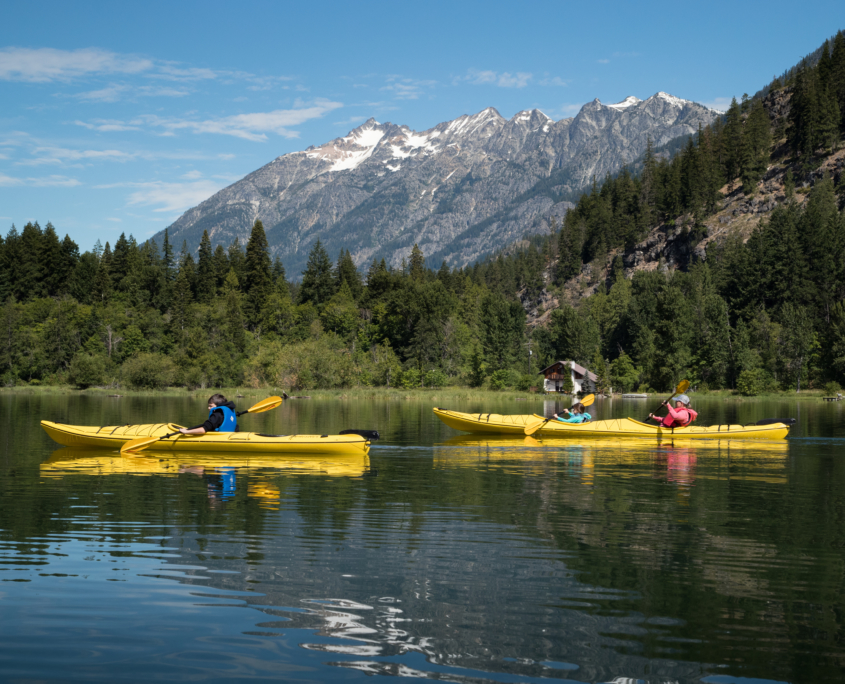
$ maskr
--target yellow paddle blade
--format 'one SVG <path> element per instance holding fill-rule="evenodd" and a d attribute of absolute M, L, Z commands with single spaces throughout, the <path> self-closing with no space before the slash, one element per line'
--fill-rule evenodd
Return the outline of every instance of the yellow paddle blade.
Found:
<path fill-rule="evenodd" d="M 129 452 L 138 451 L 160 440 L 160 437 L 146 437 L 129 441 L 121 446 L 120 453 L 124 454 Z"/>
<path fill-rule="evenodd" d="M 579 402 L 582 404 L 586 407 L 587 407 L 593 404 L 595 400 L 595 396 L 594 394 L 590 394 L 586 396 Z"/>
<path fill-rule="evenodd" d="M 528 424 L 524 429 L 524 433 L 526 436 L 530 436 L 537 432 L 540 428 L 546 424 L 550 419 L 541 419 Z"/>
<path fill-rule="evenodd" d="M 272 396 L 257 403 L 247 410 L 248 413 L 258 413 L 274 409 L 283 403 L 284 399 L 278 396 Z"/>
<path fill-rule="evenodd" d="M 684 393 L 688 390 L 690 386 L 690 382 L 685 379 L 678 384 L 675 390 L 675 394 L 680 394 Z"/>

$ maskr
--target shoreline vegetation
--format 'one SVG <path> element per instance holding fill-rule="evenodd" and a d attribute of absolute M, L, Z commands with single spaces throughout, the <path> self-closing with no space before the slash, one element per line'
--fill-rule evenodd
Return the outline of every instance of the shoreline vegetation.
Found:
<path fill-rule="evenodd" d="M 415 401 L 422 401 L 486 399 L 499 402 L 504 400 L 525 401 L 537 400 L 565 402 L 576 400 L 568 394 L 547 394 L 540 392 L 503 391 L 455 386 L 451 386 L 426 389 L 420 388 L 409 389 L 377 387 L 349 388 L 332 390 L 320 389 L 303 391 L 298 394 L 289 393 L 288 401 L 381 399 Z M 214 393 L 220 393 L 237 403 L 247 403 L 273 395 L 281 395 L 282 388 L 262 388 L 242 387 L 191 389 L 175 387 L 159 389 L 120 389 L 101 387 L 78 388 L 70 385 L 23 385 L 11 387 L 0 387 L 0 395 L 59 395 L 96 396 L 115 399 L 137 397 L 203 398 Z M 688 391 L 694 403 L 697 398 L 719 398 L 735 401 L 752 401 L 760 399 L 789 399 L 814 400 L 837 395 L 816 389 L 810 389 L 799 392 L 792 390 L 768 392 L 746 397 L 737 390 L 712 390 Z M 670 392 L 648 392 L 646 398 L 638 399 L 643 403 L 665 399 Z M 597 399 L 623 400 L 622 392 L 610 394 L 598 394 Z M 626 401 L 638 401 L 632 398 Z"/>
<path fill-rule="evenodd" d="M 547 234 L 535 236 L 472 265 L 426 264 L 424 251 L 415 243 L 401 264 L 355 263 L 349 250 L 341 246 L 335 263 L 319 238 L 312 245 L 305 270 L 289 281 L 277 250 L 273 260 L 262 222 L 256 219 L 245 247 L 236 238 L 227 250 L 204 233 L 196 250 L 185 242 L 178 253 L 166 229 L 161 244 L 125 236 L 83 253 L 69 235 L 61 240 L 54 226 L 28 222 L 19 233 L 14 224 L 0 244 L 0 385 L 112 387 L 113 394 L 178 387 L 205 394 L 200 388 L 284 388 L 292 395 L 331 396 L 527 396 L 531 387 L 543 387 L 537 371 L 559 360 L 573 360 L 596 374 L 598 394 L 612 388 L 633 393 L 667 392 L 685 377 L 695 388 L 760 396 L 810 389 L 835 396 L 845 382 L 845 185 L 841 147 L 845 118 L 845 33 L 839 32 L 815 63 L 805 62 L 770 84 L 767 99 L 743 97 L 670 158 L 648 146 L 638 174 L 627 168 L 594 184 Z M 778 199 L 748 236 L 734 228 L 698 249 L 704 238 L 722 234 L 732 221 L 719 228 L 711 220 L 729 198 L 744 198 L 743 210 L 754 211 L 756 192 L 765 185 Z M 680 238 L 677 262 L 649 247 L 649 264 L 637 246 L 660 231 Z"/>

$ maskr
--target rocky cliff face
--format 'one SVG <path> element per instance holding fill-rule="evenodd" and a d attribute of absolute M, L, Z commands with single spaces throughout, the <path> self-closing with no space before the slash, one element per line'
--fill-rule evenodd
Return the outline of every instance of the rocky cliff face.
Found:
<path fill-rule="evenodd" d="M 592 177 L 613 173 L 642 154 L 650 137 L 656 147 L 678 136 L 692 133 L 718 116 L 715 111 L 661 92 L 643 101 L 631 96 L 618 104 L 587 103 L 575 117 L 555 122 L 539 110 L 523 111 L 506 121 L 494 108 L 446 122 L 419 133 L 402 126 L 370 120 L 346 135 L 323 145 L 283 155 L 185 213 L 168 229 L 173 244 L 186 240 L 192 249 L 197 249 L 203 230 L 208 230 L 213 244 L 229 245 L 236 236 L 245 243 L 255 219 L 262 219 L 273 255 L 281 258 L 291 277 L 298 277 L 317 238 L 322 240 L 333 256 L 342 248 L 348 249 L 359 266 L 381 257 L 396 266 L 417 242 L 435 269 L 443 258 L 453 267 L 462 266 L 525 235 L 548 231 L 551 216 L 561 217 L 570 205 L 565 199 L 588 184 Z"/>

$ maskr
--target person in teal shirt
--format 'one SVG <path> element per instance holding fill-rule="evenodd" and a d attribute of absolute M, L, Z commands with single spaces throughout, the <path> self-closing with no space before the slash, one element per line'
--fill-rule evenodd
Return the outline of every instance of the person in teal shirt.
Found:
<path fill-rule="evenodd" d="M 578 402 L 569 409 L 564 409 L 564 413 L 569 414 L 566 418 L 560 416 L 556 413 L 554 414 L 554 418 L 559 421 L 569 423 L 578 423 L 589 422 L 592 418 L 590 414 L 586 412 L 586 407 L 580 402 Z"/>

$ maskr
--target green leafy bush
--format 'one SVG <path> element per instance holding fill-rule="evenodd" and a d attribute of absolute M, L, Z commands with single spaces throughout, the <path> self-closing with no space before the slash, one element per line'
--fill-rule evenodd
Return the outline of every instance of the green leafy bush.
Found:
<path fill-rule="evenodd" d="M 835 395 L 841 391 L 841 387 L 838 382 L 832 381 L 824 384 L 824 390 L 827 394 L 831 395 Z"/>
<path fill-rule="evenodd" d="M 437 367 L 426 372 L 424 376 L 424 383 L 425 387 L 434 388 L 442 387 L 446 386 L 448 382 L 448 378 L 444 372 Z"/>
<path fill-rule="evenodd" d="M 140 353 L 125 361 L 121 367 L 123 379 L 130 388 L 137 389 L 160 389 L 173 383 L 176 373 L 175 365 L 169 357 L 155 353 Z"/>
<path fill-rule="evenodd" d="M 499 369 L 492 374 L 490 378 L 490 389 L 498 391 L 504 390 L 511 386 L 511 372 L 504 369 Z"/>
<path fill-rule="evenodd" d="M 106 374 L 106 360 L 103 356 L 90 354 L 80 351 L 75 355 L 71 361 L 68 373 L 68 378 L 69 382 L 83 389 L 95 385 L 99 385 L 104 383 Z"/>
<path fill-rule="evenodd" d="M 409 368 L 402 372 L 399 384 L 403 389 L 411 389 L 420 387 L 421 381 L 421 374 L 419 370 L 415 368 Z"/>
<path fill-rule="evenodd" d="M 767 372 L 762 369 L 754 369 L 742 371 L 737 381 L 737 391 L 744 396 L 755 396 L 767 392 L 772 392 L 777 390 L 777 383 Z"/>

